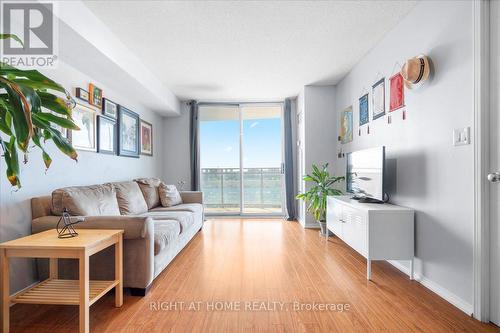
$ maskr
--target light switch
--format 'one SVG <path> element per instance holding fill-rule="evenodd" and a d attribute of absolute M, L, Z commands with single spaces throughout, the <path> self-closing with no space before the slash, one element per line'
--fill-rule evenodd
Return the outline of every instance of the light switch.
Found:
<path fill-rule="evenodd" d="M 453 134 L 453 145 L 455 146 L 466 145 L 470 144 L 470 127 L 463 127 L 465 128 L 454 129 Z"/>

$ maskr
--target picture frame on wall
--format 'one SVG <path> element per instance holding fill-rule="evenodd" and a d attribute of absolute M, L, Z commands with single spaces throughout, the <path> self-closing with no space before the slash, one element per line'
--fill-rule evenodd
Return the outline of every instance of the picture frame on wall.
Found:
<path fill-rule="evenodd" d="M 141 119 L 140 122 L 140 127 L 141 149 L 141 153 L 142 155 L 153 156 L 153 128 L 152 124 Z"/>
<path fill-rule="evenodd" d="M 353 110 L 352 106 L 349 106 L 341 112 L 340 121 L 340 141 L 342 144 L 346 144 L 352 141 L 353 139 Z"/>
<path fill-rule="evenodd" d="M 118 155 L 122 156 L 139 158 L 140 153 L 139 131 L 140 125 L 140 119 L 138 114 L 120 105 L 119 104 L 118 111 Z"/>
<path fill-rule="evenodd" d="M 373 114 L 372 119 L 374 120 L 379 118 L 385 115 L 385 77 L 375 83 L 372 87 L 372 112 Z"/>
<path fill-rule="evenodd" d="M 389 79 L 390 102 L 389 103 L 389 112 L 392 112 L 404 107 L 405 106 L 404 97 L 404 81 L 402 76 L 399 72 Z"/>
<path fill-rule="evenodd" d="M 78 150 L 90 151 L 97 152 L 96 137 L 96 111 L 90 107 L 77 103 L 76 104 L 72 112 L 72 116 L 74 123 L 81 129 L 78 131 L 69 130 L 67 136 L 70 141 L 75 149 Z"/>
<path fill-rule="evenodd" d="M 116 120 L 110 117 L 103 115 L 98 115 L 97 120 L 97 151 L 100 153 L 116 155 L 116 151 L 117 131 Z"/>
<path fill-rule="evenodd" d="M 89 99 L 89 95 L 88 91 L 82 88 L 76 88 L 76 90 L 75 94 L 77 98 L 84 101 L 88 103 Z"/>
<path fill-rule="evenodd" d="M 103 93 L 102 89 L 98 88 L 94 84 L 90 83 L 89 86 L 89 93 L 88 91 L 89 96 L 88 103 L 100 109 L 102 108 L 102 99 Z"/>
<path fill-rule="evenodd" d="M 102 114 L 112 118 L 116 120 L 118 115 L 118 104 L 117 104 L 106 98 L 103 98 L 102 107 Z"/>
<path fill-rule="evenodd" d="M 369 108 L 368 93 L 366 93 L 366 94 L 359 98 L 359 126 L 366 125 L 369 121 Z"/>

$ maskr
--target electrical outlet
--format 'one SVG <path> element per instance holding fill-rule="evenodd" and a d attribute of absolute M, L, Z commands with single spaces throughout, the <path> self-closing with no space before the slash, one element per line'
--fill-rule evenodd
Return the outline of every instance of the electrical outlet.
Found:
<path fill-rule="evenodd" d="M 470 144 L 470 127 L 463 127 L 465 128 L 454 129 L 453 134 L 453 145 L 455 146 L 466 145 Z"/>

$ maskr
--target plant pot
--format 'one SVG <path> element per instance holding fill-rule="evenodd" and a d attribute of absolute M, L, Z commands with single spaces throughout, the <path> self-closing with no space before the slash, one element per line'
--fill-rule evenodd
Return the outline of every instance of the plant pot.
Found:
<path fill-rule="evenodd" d="M 327 228 L 327 226 L 326 221 L 318 221 L 318 222 L 320 226 L 320 235 L 324 237 L 327 237 L 330 233 Z"/>

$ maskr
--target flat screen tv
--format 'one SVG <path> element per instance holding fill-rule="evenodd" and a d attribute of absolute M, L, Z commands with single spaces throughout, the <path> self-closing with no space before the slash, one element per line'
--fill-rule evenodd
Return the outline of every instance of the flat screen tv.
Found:
<path fill-rule="evenodd" d="M 384 192 L 384 178 L 385 156 L 385 146 L 352 152 L 347 154 L 346 187 L 346 191 L 353 194 L 353 198 L 365 202 L 384 202 L 385 197 Z"/>

